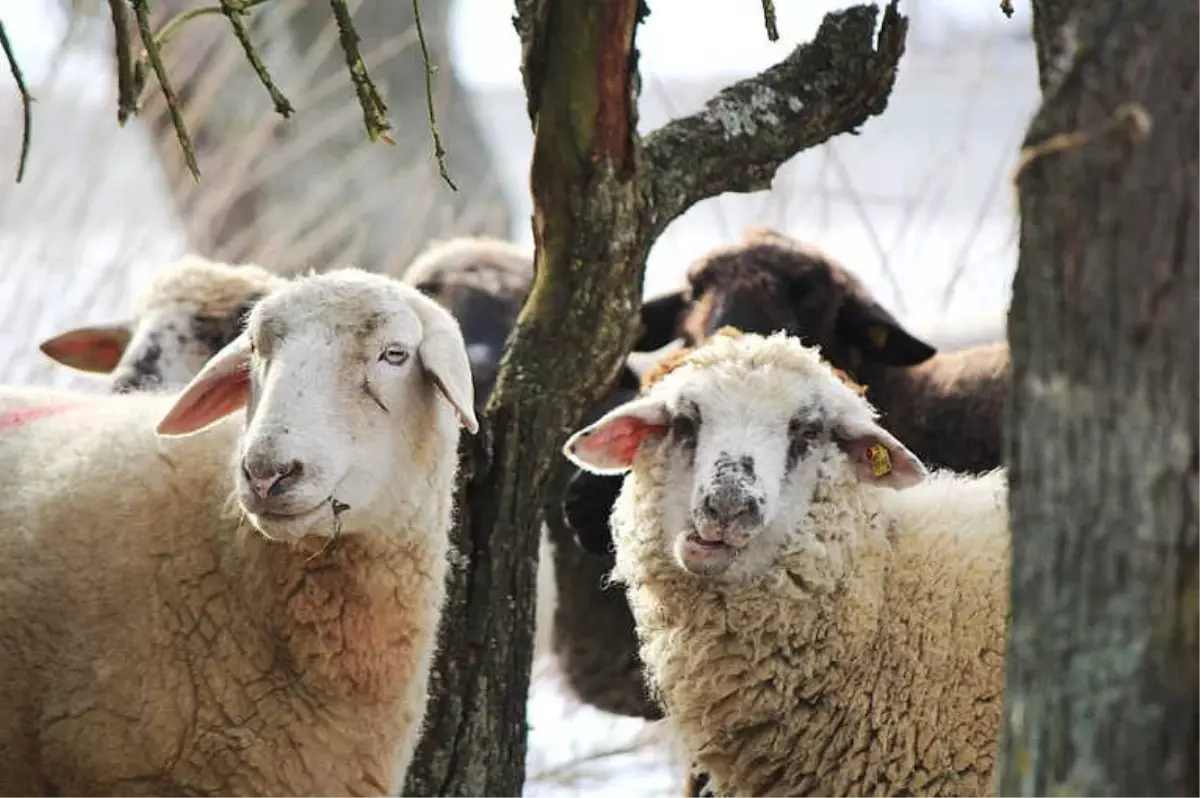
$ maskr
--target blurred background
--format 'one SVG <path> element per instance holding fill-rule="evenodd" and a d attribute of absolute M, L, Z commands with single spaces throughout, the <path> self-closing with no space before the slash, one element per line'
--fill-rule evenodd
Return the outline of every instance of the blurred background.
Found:
<path fill-rule="evenodd" d="M 14 183 L 21 140 L 21 100 L 7 73 L 0 77 L 0 380 L 90 388 L 98 382 L 54 365 L 37 351 L 38 341 L 72 326 L 124 318 L 147 276 L 187 250 L 233 262 L 255 262 L 285 274 L 349 264 L 398 275 L 429 239 L 482 232 L 532 245 L 528 175 L 532 138 L 521 85 L 519 44 L 507 0 L 425 0 L 421 13 L 434 64 L 435 105 L 456 193 L 441 182 L 431 155 L 422 60 L 409 2 L 351 2 L 366 64 L 387 100 L 397 146 L 368 142 L 325 0 L 273 0 L 255 11 L 252 36 L 278 85 L 298 110 L 288 121 L 278 116 L 221 16 L 197 17 L 163 51 L 197 148 L 202 181 L 189 177 L 157 87 L 151 78 L 140 117 L 118 126 L 111 21 L 103 0 L 0 0 L 0 13 L 34 98 L 32 144 L 24 182 Z M 674 223 L 650 253 L 645 284 L 647 296 L 674 289 L 690 262 L 712 247 L 736 240 L 747 225 L 766 224 L 820 246 L 865 280 L 876 296 L 913 330 L 940 339 L 1002 337 L 1017 249 L 1017 218 L 1011 178 L 1016 154 L 1039 95 L 1028 3 L 1016 2 L 1013 19 L 1004 17 L 997 0 L 905 0 L 900 9 L 911 18 L 908 46 L 887 112 L 867 122 L 859 136 L 844 136 L 793 158 L 766 192 L 718 197 L 700 204 Z M 642 85 L 639 128 L 647 133 L 669 118 L 694 112 L 719 88 L 774 63 L 814 34 L 825 12 L 851 4 L 826 0 L 776 0 L 780 41 L 767 41 L 759 2 L 650 0 L 651 14 L 638 31 Z M 678 794 L 682 769 L 654 725 L 580 706 L 558 688 L 552 663 L 537 662 L 531 699 L 528 795 Z M 193 2 L 157 0 L 158 25 Z"/>

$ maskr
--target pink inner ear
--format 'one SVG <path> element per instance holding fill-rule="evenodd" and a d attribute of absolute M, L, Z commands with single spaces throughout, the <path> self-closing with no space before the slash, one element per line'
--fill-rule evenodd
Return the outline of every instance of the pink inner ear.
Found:
<path fill-rule="evenodd" d="M 62 335 L 43 344 L 42 349 L 50 357 L 65 364 L 78 368 L 98 372 L 111 372 L 120 360 L 124 350 L 123 344 L 113 334 L 91 330 L 81 330 Z"/>
<path fill-rule="evenodd" d="M 181 396 L 178 401 L 160 422 L 157 428 L 158 433 L 168 435 L 186 434 L 200 429 L 236 411 L 245 404 L 249 387 L 249 371 L 243 367 L 215 378 L 201 386 L 196 386 L 185 395 Z"/>
<path fill-rule="evenodd" d="M 625 416 L 612 421 L 577 442 L 577 451 L 584 456 L 598 457 L 605 462 L 627 466 L 632 462 L 640 445 L 646 437 L 652 434 L 664 434 L 667 429 L 665 425 L 651 423 L 642 419 L 630 416 Z"/>

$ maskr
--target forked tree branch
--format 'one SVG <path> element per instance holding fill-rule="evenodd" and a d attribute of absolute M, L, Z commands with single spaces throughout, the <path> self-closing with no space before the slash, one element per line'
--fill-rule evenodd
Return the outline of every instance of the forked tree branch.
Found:
<path fill-rule="evenodd" d="M 669 221 L 701 200 L 727 192 L 747 192 L 769 188 L 776 171 L 794 155 L 842 133 L 853 132 L 868 119 L 885 111 L 905 44 L 908 21 L 897 12 L 896 0 L 890 1 L 876 37 L 877 6 L 857 5 L 826 16 L 812 42 L 799 45 L 786 59 L 755 76 L 724 89 L 694 115 L 672 121 L 646 137 L 644 154 L 655 207 L 661 217 Z"/>

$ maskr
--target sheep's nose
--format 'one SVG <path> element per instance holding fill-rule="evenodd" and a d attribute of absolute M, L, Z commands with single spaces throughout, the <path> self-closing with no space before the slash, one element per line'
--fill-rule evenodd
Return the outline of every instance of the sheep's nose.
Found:
<path fill-rule="evenodd" d="M 260 457 L 245 457 L 242 463 L 242 470 L 252 491 L 261 499 L 265 499 L 269 496 L 278 496 L 295 484 L 304 471 L 303 464 L 296 460 L 283 463 Z"/>
<path fill-rule="evenodd" d="M 701 503 L 701 509 L 704 515 L 709 521 L 723 525 L 730 525 L 734 524 L 749 525 L 756 523 L 760 515 L 759 502 L 745 491 L 734 487 L 721 486 L 706 494 Z"/>

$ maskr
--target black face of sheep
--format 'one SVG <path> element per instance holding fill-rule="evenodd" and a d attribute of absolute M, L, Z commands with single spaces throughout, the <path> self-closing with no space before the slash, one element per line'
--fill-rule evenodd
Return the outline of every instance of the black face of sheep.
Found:
<path fill-rule="evenodd" d="M 689 346 L 705 341 L 721 327 L 733 327 L 743 332 L 763 334 L 784 331 L 801 339 L 807 345 L 820 346 L 825 357 L 837 367 L 853 373 L 864 360 L 887 366 L 911 366 L 931 358 L 937 350 L 909 333 L 887 310 L 874 300 L 859 280 L 814 247 L 808 246 L 766 228 L 748 230 L 742 242 L 713 251 L 689 268 L 687 289 L 651 300 L 643 306 L 641 352 L 654 350 L 679 337 Z"/>

